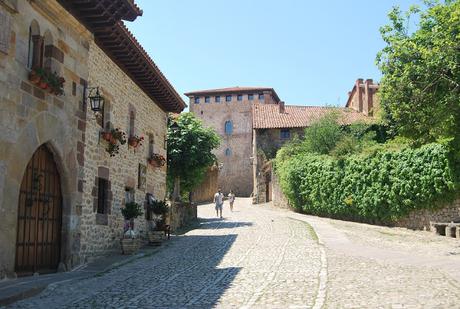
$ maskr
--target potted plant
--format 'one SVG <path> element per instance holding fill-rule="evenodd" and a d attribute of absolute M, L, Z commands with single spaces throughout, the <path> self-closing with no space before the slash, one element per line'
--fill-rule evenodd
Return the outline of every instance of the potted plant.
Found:
<path fill-rule="evenodd" d="M 45 72 L 43 68 L 33 68 L 29 74 L 29 81 L 38 86 L 39 85 L 42 78 L 43 77 L 45 76 Z"/>
<path fill-rule="evenodd" d="M 167 227 L 166 224 L 166 220 L 167 214 L 169 210 L 169 206 L 167 205 L 166 201 L 162 200 L 153 200 L 148 206 L 147 210 L 155 215 L 153 220 L 154 225 L 152 229 L 148 232 L 149 242 L 155 245 L 161 245 L 161 241 L 165 239 L 165 232 Z"/>
<path fill-rule="evenodd" d="M 106 150 L 110 155 L 112 157 L 119 153 L 119 147 L 120 143 L 122 145 L 126 143 L 126 134 L 118 128 L 116 128 L 109 131 L 107 131 L 101 132 L 101 138 L 108 142 L 106 149 Z"/>
<path fill-rule="evenodd" d="M 142 145 L 142 141 L 144 140 L 144 137 L 142 136 L 133 135 L 129 137 L 128 142 L 129 146 L 136 148 Z"/>
<path fill-rule="evenodd" d="M 160 154 L 154 153 L 153 153 L 147 160 L 150 165 L 154 167 L 161 167 L 165 165 L 166 164 L 166 160 L 165 157 Z"/>
<path fill-rule="evenodd" d="M 125 231 L 122 239 L 121 240 L 122 254 L 131 254 L 136 253 L 140 246 L 140 242 L 138 237 L 134 230 L 134 219 L 143 215 L 142 209 L 140 205 L 134 202 L 125 203 L 125 207 L 121 209 L 122 214 L 125 219 Z"/>

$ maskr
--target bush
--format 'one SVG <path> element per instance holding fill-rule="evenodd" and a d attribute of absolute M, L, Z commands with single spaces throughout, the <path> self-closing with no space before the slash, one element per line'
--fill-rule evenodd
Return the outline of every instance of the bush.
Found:
<path fill-rule="evenodd" d="M 439 144 L 429 144 L 416 149 L 405 146 L 400 149 L 394 150 L 394 145 L 390 145 L 388 150 L 382 146 L 371 153 L 364 155 L 352 155 L 346 158 L 339 159 L 326 155 L 317 155 L 309 153 L 300 153 L 283 160 L 277 157 L 276 162 L 276 171 L 280 179 L 281 187 L 292 207 L 306 213 L 323 216 L 374 223 L 390 223 L 408 214 L 411 210 L 429 207 L 435 201 L 454 191 L 455 179 L 453 169 L 449 162 L 450 151 L 447 146 Z"/>
<path fill-rule="evenodd" d="M 143 215 L 142 209 L 140 205 L 134 202 L 128 202 L 130 203 L 126 203 L 124 208 L 121 209 L 122 214 L 126 220 L 128 220 L 136 218 Z"/>

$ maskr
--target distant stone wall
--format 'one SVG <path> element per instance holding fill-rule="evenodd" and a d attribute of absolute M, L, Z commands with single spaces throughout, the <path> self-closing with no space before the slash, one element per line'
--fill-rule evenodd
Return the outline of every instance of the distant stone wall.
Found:
<path fill-rule="evenodd" d="M 212 202 L 214 195 L 217 191 L 218 187 L 218 169 L 214 167 L 208 170 L 202 183 L 198 187 L 194 189 L 192 196 L 192 201 L 200 203 L 203 202 Z"/>
<path fill-rule="evenodd" d="M 192 223 L 197 220 L 197 208 L 196 204 L 184 203 L 172 203 L 169 216 L 169 223 L 173 232 L 179 228 L 184 227 Z"/>
<path fill-rule="evenodd" d="M 402 219 L 395 223 L 395 226 L 408 228 L 412 229 L 423 230 L 430 230 L 430 222 L 443 222 L 460 221 L 460 199 L 459 199 L 439 209 L 432 210 L 430 209 L 416 210 L 410 213 L 407 217 Z"/>
<path fill-rule="evenodd" d="M 281 189 L 280 183 L 278 177 L 275 173 L 272 173 L 272 196 L 273 206 L 280 208 L 287 209 L 291 208 L 290 207 L 288 201 Z"/>

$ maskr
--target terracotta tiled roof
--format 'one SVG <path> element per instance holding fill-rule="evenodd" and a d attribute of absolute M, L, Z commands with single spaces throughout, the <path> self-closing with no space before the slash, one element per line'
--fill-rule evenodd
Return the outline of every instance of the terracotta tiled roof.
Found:
<path fill-rule="evenodd" d="M 190 92 L 185 93 L 186 96 L 207 95 L 223 94 L 230 93 L 247 93 L 254 92 L 255 95 L 256 93 L 264 91 L 268 91 L 272 92 L 274 97 L 276 101 L 280 100 L 276 92 L 273 88 L 269 87 L 241 87 L 238 86 L 234 87 L 222 88 L 212 89 L 202 90 Z"/>
<path fill-rule="evenodd" d="M 284 113 L 280 113 L 280 106 L 277 104 L 254 104 L 253 109 L 253 128 L 257 129 L 278 128 L 285 128 L 308 127 L 315 121 L 321 118 L 328 113 L 335 110 L 341 114 L 340 120 L 342 124 L 349 124 L 360 121 L 367 122 L 372 121 L 372 117 L 367 117 L 363 114 L 347 108 L 326 107 L 312 106 L 294 106 L 286 105 Z"/>

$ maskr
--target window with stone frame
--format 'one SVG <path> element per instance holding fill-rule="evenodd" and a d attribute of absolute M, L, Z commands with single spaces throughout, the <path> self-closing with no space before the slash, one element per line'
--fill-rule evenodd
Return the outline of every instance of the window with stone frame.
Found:
<path fill-rule="evenodd" d="M 129 119 L 128 136 L 130 137 L 135 135 L 135 123 L 136 111 L 134 107 L 130 106 L 129 111 Z"/>
<path fill-rule="evenodd" d="M 40 34 L 40 29 L 38 23 L 33 19 L 29 28 L 28 54 L 28 58 L 27 67 L 30 69 L 35 68 L 39 68 L 43 67 L 44 46 L 44 42 L 43 38 Z"/>
<path fill-rule="evenodd" d="M 134 188 L 126 187 L 125 188 L 125 204 L 133 202 L 135 202 L 135 192 Z"/>
<path fill-rule="evenodd" d="M 148 158 L 151 158 L 154 153 L 154 138 L 153 134 L 148 134 L 148 143 L 149 141 L 148 148 Z"/>
<path fill-rule="evenodd" d="M 231 122 L 230 120 L 225 122 L 225 134 L 230 135 L 231 135 L 233 131 L 233 127 L 232 120 Z"/>
<path fill-rule="evenodd" d="M 97 189 L 98 187 L 97 207 L 97 213 L 100 214 L 107 214 L 108 210 L 108 184 L 108 180 L 103 178 L 98 178 Z"/>
<path fill-rule="evenodd" d="M 290 129 L 281 129 L 280 132 L 280 138 L 283 139 L 290 139 Z"/>
<path fill-rule="evenodd" d="M 254 99 L 254 95 L 252 94 L 248 94 L 248 100 L 253 100 Z"/>

